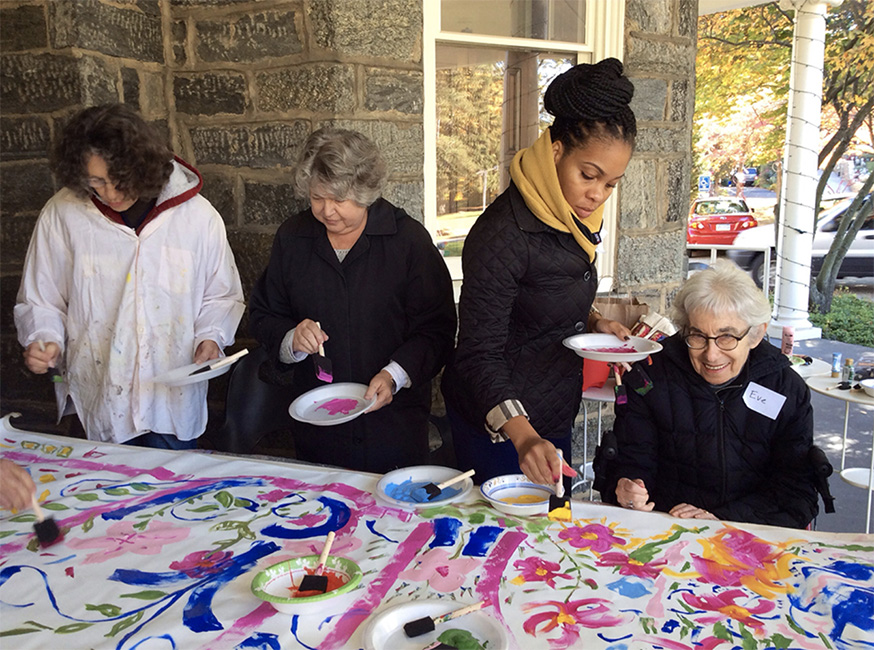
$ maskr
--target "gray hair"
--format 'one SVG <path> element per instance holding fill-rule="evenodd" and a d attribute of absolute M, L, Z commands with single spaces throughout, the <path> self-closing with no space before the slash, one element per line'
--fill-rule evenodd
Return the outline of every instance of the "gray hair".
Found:
<path fill-rule="evenodd" d="M 756 286 L 751 276 L 728 260 L 717 260 L 711 267 L 696 273 L 687 280 L 674 298 L 669 315 L 677 327 L 683 329 L 688 327 L 690 313 L 698 310 L 713 314 L 723 314 L 734 313 L 751 328 L 768 322 L 771 314 L 771 306 L 763 291 Z"/>
<path fill-rule="evenodd" d="M 352 200 L 361 205 L 367 207 L 374 203 L 381 194 L 387 174 L 386 166 L 376 144 L 362 134 L 356 131 L 326 127 L 313 132 L 306 142 L 301 158 L 294 171 L 293 182 L 294 189 L 300 198 L 308 199 L 312 190 L 316 189 L 337 200 Z"/>

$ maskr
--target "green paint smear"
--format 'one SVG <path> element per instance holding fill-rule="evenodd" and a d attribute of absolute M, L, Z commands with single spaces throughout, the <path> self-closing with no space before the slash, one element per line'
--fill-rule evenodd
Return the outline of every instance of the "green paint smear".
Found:
<path fill-rule="evenodd" d="M 442 643 L 456 647 L 459 650 L 485 650 L 484 644 L 479 641 L 470 631 L 459 629 L 450 629 L 445 631 L 438 636 L 438 640 Z"/>

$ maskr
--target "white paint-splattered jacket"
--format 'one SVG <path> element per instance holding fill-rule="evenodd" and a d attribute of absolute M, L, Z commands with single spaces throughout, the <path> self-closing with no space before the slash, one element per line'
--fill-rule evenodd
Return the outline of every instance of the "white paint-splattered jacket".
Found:
<path fill-rule="evenodd" d="M 43 208 L 30 243 L 14 315 L 20 343 L 25 347 L 34 341 L 55 342 L 61 346 L 66 382 L 55 385 L 60 418 L 69 394 L 90 439 L 121 443 L 147 431 L 175 434 L 180 440 L 193 440 L 204 431 L 207 419 L 206 397 L 207 381 L 177 388 L 151 382 L 152 378 L 169 370 L 192 363 L 197 344 L 212 339 L 222 348 L 231 344 L 244 309 L 240 279 L 219 213 L 198 193 L 203 182 L 196 171 L 177 158 L 171 176 L 145 222 L 135 231 L 123 224 L 119 216 L 96 199 L 81 199 L 66 187 L 53 196 Z"/>

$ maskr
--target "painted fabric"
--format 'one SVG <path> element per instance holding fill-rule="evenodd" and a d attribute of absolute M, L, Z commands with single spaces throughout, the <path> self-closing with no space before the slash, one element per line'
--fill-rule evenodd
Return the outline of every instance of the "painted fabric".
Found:
<path fill-rule="evenodd" d="M 772 648 L 856 650 L 869 647 L 874 627 L 874 536 L 815 533 L 752 525 L 686 520 L 575 501 L 573 522 L 505 516 L 471 494 L 465 501 L 412 512 L 389 507 L 373 497 L 378 475 L 197 454 L 122 448 L 13 430 L 4 419 L 0 437 L 2 455 L 28 467 L 38 485 L 39 499 L 66 534 L 61 543 L 40 551 L 33 534 L 33 513 L 3 514 L 0 525 L 0 639 L 16 648 L 293 648 L 333 650 L 362 648 L 366 622 L 389 606 L 427 597 L 467 603 L 490 598 L 490 616 L 507 631 L 510 647 L 528 650 L 578 648 L 610 650 Z M 257 571 L 282 560 L 318 553 L 328 530 L 337 532 L 332 553 L 355 561 L 365 574 L 351 605 L 338 616 L 280 614 L 251 595 L 250 584 Z"/>

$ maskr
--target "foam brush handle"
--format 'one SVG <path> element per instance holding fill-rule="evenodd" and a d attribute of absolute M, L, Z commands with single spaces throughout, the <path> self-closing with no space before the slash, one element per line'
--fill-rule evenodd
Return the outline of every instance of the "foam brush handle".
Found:
<path fill-rule="evenodd" d="M 434 625 L 456 619 L 479 610 L 485 605 L 486 601 L 484 600 L 471 605 L 449 612 L 446 614 L 433 618 Z"/>
<path fill-rule="evenodd" d="M 39 523 L 45 521 L 45 516 L 43 511 L 39 504 L 35 494 L 33 492 L 31 495 L 31 504 Z"/>
<path fill-rule="evenodd" d="M 442 490 L 454 484 L 472 476 L 475 474 L 475 469 L 472 469 L 458 475 L 438 484 L 437 485 L 438 489 Z"/>
<path fill-rule="evenodd" d="M 315 575 L 320 576 L 323 574 L 326 562 L 330 552 L 330 550 L 335 538 L 335 531 L 330 531 L 327 536 L 326 541 L 320 556 L 318 565 L 315 571 Z"/>
<path fill-rule="evenodd" d="M 562 470 L 564 465 L 563 452 L 561 449 L 557 449 L 558 456 L 560 469 L 558 478 L 555 485 L 555 496 L 559 498 L 564 498 L 564 489 L 563 474 Z"/>
<path fill-rule="evenodd" d="M 318 346 L 318 355 L 322 357 L 325 357 L 324 345 L 321 341 Z M 316 321 L 315 323 L 317 327 L 321 330 L 321 326 L 319 321 Z"/>
<path fill-rule="evenodd" d="M 217 369 L 235 362 L 235 361 L 248 354 L 249 350 L 245 348 L 214 363 L 209 366 L 211 370 Z"/>

